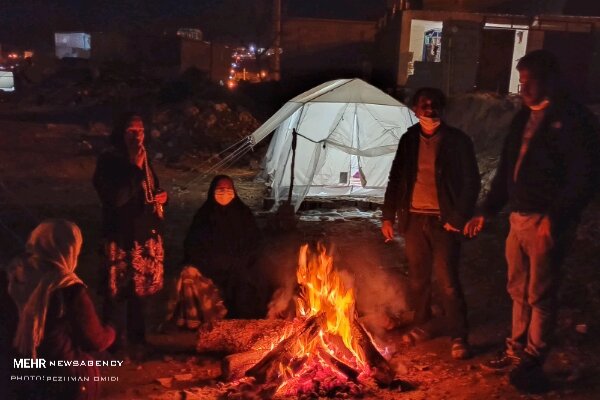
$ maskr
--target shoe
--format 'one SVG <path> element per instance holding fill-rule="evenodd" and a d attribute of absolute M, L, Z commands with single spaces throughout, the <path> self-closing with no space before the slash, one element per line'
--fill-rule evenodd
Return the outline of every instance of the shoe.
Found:
<path fill-rule="evenodd" d="M 540 360 L 530 355 L 526 354 L 521 361 L 511 372 L 509 376 L 509 382 L 517 389 L 521 392 L 531 394 L 539 394 L 544 393 L 550 390 L 550 383 L 543 370 Z"/>
<path fill-rule="evenodd" d="M 485 370 L 499 372 L 508 370 L 520 364 L 521 358 L 516 355 L 510 354 L 504 351 L 500 353 L 493 359 L 480 364 L 481 368 Z"/>
<path fill-rule="evenodd" d="M 459 360 L 463 360 L 468 359 L 472 356 L 469 344 L 466 339 L 460 338 L 454 338 L 452 341 L 451 351 L 451 355 L 453 359 Z"/>
<path fill-rule="evenodd" d="M 401 343 L 405 345 L 412 346 L 417 345 L 415 344 L 421 343 L 430 339 L 431 339 L 431 335 L 427 332 L 421 328 L 414 328 L 409 332 L 401 336 Z"/>

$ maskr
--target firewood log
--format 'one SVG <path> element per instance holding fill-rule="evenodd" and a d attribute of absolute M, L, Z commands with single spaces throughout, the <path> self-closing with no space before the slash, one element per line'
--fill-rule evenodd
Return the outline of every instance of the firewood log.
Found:
<path fill-rule="evenodd" d="M 222 362 L 222 377 L 228 381 L 236 380 L 244 377 L 245 372 L 254 366 L 262 359 L 265 354 L 265 351 L 256 351 L 252 350 L 247 352 L 239 353 L 226 356 Z"/>
<path fill-rule="evenodd" d="M 300 329 L 296 329 L 292 335 L 282 341 L 272 350 L 263 357 L 256 365 L 246 372 L 246 376 L 254 377 L 258 383 L 272 382 L 278 379 L 279 366 L 288 367 L 293 360 L 298 355 L 293 353 L 297 342 L 301 337 L 304 341 L 308 342 L 314 339 L 325 322 L 325 314 L 321 313 L 307 319 Z"/>
<path fill-rule="evenodd" d="M 227 354 L 241 353 L 267 345 L 281 336 L 287 327 L 291 326 L 292 321 L 276 320 L 222 320 L 215 322 L 212 328 L 203 327 L 198 330 L 196 344 L 196 351 L 201 353 L 206 352 L 219 352 Z"/>
<path fill-rule="evenodd" d="M 319 352 L 320 356 L 328 363 L 335 367 L 339 371 L 343 374 L 349 379 L 354 382 L 356 382 L 359 374 L 359 372 L 355 369 L 334 356 L 324 349 L 320 349 Z"/>
<path fill-rule="evenodd" d="M 352 334 L 354 338 L 356 338 L 358 345 L 364 352 L 368 365 L 375 371 L 373 376 L 378 383 L 384 385 L 390 385 L 394 378 L 395 374 L 389 363 L 379 352 L 376 348 L 371 338 L 364 328 L 357 319 L 352 319 Z"/>

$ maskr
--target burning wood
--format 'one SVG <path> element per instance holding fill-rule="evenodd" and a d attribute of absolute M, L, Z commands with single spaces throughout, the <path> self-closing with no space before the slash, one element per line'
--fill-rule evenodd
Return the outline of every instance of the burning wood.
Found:
<path fill-rule="evenodd" d="M 316 252 L 310 252 L 308 245 L 301 246 L 297 274 L 299 289 L 296 311 L 297 315 L 296 323 L 290 326 L 291 332 L 283 335 L 263 357 L 246 371 L 245 375 L 254 379 L 255 383 L 265 386 L 277 385 L 275 392 L 285 395 L 308 396 L 327 396 L 338 393 L 359 394 L 362 386 L 367 386 L 374 381 L 382 385 L 390 385 L 394 377 L 394 371 L 375 346 L 372 339 L 358 320 L 355 310 L 355 299 L 352 289 L 346 289 L 340 277 L 333 267 L 333 258 L 320 243 Z M 240 373 L 258 354 L 246 353 L 238 356 L 230 356 L 224 369 L 230 378 L 239 377 Z"/>
<path fill-rule="evenodd" d="M 296 349 L 299 340 L 303 339 L 309 341 L 313 340 L 319 333 L 320 326 L 324 321 L 324 313 L 319 315 L 311 317 L 305 323 L 302 328 L 283 340 L 272 350 L 256 365 L 246 372 L 246 375 L 254 377 L 258 383 L 265 383 L 268 379 L 272 381 L 277 380 L 281 373 L 281 369 L 285 370 L 289 367 L 295 356 L 298 356 Z"/>
<path fill-rule="evenodd" d="M 292 325 L 292 321 L 276 320 L 221 320 L 214 323 L 212 327 L 201 327 L 197 334 L 196 351 L 200 353 L 209 352 L 218 352 L 228 354 L 232 354 L 246 352 L 252 350 L 260 350 L 267 351 L 273 348 L 272 343 L 281 338 L 281 333 L 289 329 Z"/>
<path fill-rule="evenodd" d="M 229 381 L 237 380 L 245 376 L 245 373 L 262 359 L 264 355 L 264 351 L 258 351 L 254 350 L 241 353 L 233 354 L 225 357 L 223 361 L 222 370 L 223 377 Z"/>
<path fill-rule="evenodd" d="M 377 382 L 388 386 L 393 381 L 395 373 L 387 361 L 376 348 L 370 336 L 359 322 L 356 319 L 352 321 L 352 334 L 356 339 L 360 348 L 363 349 L 366 360 L 368 365 L 375 370 L 373 376 Z"/>

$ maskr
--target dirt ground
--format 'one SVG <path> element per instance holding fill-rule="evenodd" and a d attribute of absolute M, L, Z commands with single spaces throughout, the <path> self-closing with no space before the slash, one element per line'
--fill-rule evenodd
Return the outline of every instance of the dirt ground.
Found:
<path fill-rule="evenodd" d="M 404 348 L 398 345 L 401 329 L 378 334 L 378 343 L 393 355 L 392 364 L 397 365 L 399 378 L 410 384 L 402 391 L 383 389 L 366 397 L 385 399 L 512 399 L 530 398 L 551 399 L 595 399 L 600 397 L 600 382 L 597 378 L 600 366 L 600 265 L 598 258 L 600 247 L 600 202 L 596 201 L 587 211 L 564 270 L 557 344 L 547 364 L 554 389 L 543 396 L 524 396 L 508 385 L 506 376 L 483 371 L 478 365 L 500 350 L 509 328 L 510 303 L 505 291 L 506 275 L 503 253 L 503 239 L 506 233 L 506 217 L 501 217 L 477 239 L 463 242 L 462 279 L 469 308 L 469 319 L 475 356 L 466 362 L 450 359 L 448 338 L 439 338 L 414 348 Z M 75 221 L 83 230 L 84 242 L 78 272 L 95 294 L 97 280 L 100 207 L 91 183 L 95 160 L 106 138 L 91 132 L 86 124 L 47 122 L 42 117 L 33 122 L 4 115 L 0 125 L 0 261 L 4 263 L 19 249 L 29 230 L 43 218 L 64 217 Z M 170 193 L 170 203 L 166 214 L 167 288 L 151 300 L 148 319 L 153 354 L 148 361 L 103 370 L 104 376 L 118 376 L 118 382 L 104 383 L 104 399 L 214 399 L 222 392 L 219 355 L 199 355 L 194 352 L 194 334 L 183 332 L 159 333 L 158 328 L 165 318 L 181 256 L 181 244 L 193 214 L 203 201 L 210 177 L 202 179 L 202 173 L 156 164 L 161 186 Z M 403 306 L 403 293 L 397 292 L 406 280 L 406 268 L 402 258 L 402 242 L 399 238 L 391 244 L 384 244 L 378 230 L 377 213 L 370 211 L 364 215 L 352 209 L 341 210 L 330 204 L 327 208 L 311 212 L 299 224 L 296 233 L 281 234 L 271 230 L 268 217 L 259 217 L 265 234 L 265 268 L 276 280 L 285 279 L 295 264 L 297 247 L 302 241 L 323 237 L 336 244 L 336 265 L 351 271 L 357 284 L 359 308 L 387 288 L 397 295 L 399 311 Z M 233 176 L 242 199 L 256 211 L 262 209 L 263 185 L 253 180 L 256 171 L 241 168 L 227 171 Z M 360 285 L 374 275 L 389 277 L 379 288 Z M 192 167 L 201 165 L 197 159 L 185 159 L 181 165 Z M 170 387 L 160 384 L 156 378 L 173 378 Z"/>

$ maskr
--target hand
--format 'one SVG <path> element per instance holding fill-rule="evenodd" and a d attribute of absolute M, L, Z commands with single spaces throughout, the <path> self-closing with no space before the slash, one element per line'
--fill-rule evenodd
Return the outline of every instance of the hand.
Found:
<path fill-rule="evenodd" d="M 130 158 L 130 162 L 135 165 L 139 168 L 143 168 L 146 156 L 146 151 L 143 145 L 138 147 L 132 150 L 131 149 L 129 154 Z"/>
<path fill-rule="evenodd" d="M 466 224 L 463 230 L 463 234 L 468 237 L 472 238 L 478 235 L 483 228 L 485 223 L 485 218 L 482 216 L 476 216 L 469 220 Z"/>
<path fill-rule="evenodd" d="M 387 220 L 383 220 L 381 230 L 383 235 L 386 240 L 386 242 L 392 240 L 393 240 L 394 234 L 393 225 L 392 221 Z"/>
<path fill-rule="evenodd" d="M 443 227 L 444 229 L 449 232 L 460 232 L 460 230 L 454 227 L 450 224 L 448 222 L 443 225 Z"/>
<path fill-rule="evenodd" d="M 546 246 L 552 247 L 553 243 L 551 224 L 550 218 L 546 214 L 540 221 L 537 232 L 537 237 L 540 242 Z"/>
<path fill-rule="evenodd" d="M 160 204 L 164 204 L 166 203 L 168 199 L 168 195 L 166 191 L 162 191 L 160 192 L 155 194 L 154 197 L 155 201 L 159 203 Z"/>

